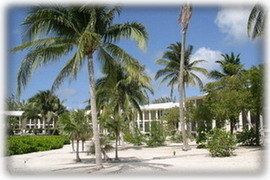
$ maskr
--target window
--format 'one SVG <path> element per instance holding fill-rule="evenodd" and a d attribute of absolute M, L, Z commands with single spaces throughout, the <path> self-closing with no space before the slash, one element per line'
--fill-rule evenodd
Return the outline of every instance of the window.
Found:
<path fill-rule="evenodd" d="M 139 127 L 140 131 L 143 131 L 143 124 L 144 123 L 140 122 Z"/>
<path fill-rule="evenodd" d="M 145 122 L 145 132 L 149 132 L 150 131 L 149 126 L 149 122 Z"/>
<path fill-rule="evenodd" d="M 158 119 L 162 119 L 161 118 L 163 114 L 163 110 L 158 110 Z"/>
<path fill-rule="evenodd" d="M 144 118 L 145 120 L 149 120 L 149 111 L 145 111 L 144 114 Z"/>
<path fill-rule="evenodd" d="M 156 120 L 156 111 L 154 110 L 152 111 L 151 112 L 151 118 L 152 120 Z"/>

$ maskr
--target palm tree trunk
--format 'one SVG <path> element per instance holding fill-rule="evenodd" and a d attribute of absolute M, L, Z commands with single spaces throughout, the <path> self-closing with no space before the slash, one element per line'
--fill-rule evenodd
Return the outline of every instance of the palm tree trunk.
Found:
<path fill-rule="evenodd" d="M 77 140 L 76 154 L 76 162 L 81 162 L 81 160 L 79 156 L 79 140 Z"/>
<path fill-rule="evenodd" d="M 90 87 L 91 105 L 91 112 L 92 122 L 95 147 L 95 152 L 96 164 L 97 168 L 102 168 L 102 159 L 100 141 L 100 137 L 98 127 L 97 117 L 96 98 L 95 80 L 94 75 L 93 54 L 89 54 L 88 57 L 88 64 L 89 82 Z"/>
<path fill-rule="evenodd" d="M 187 123 L 186 121 L 187 135 L 187 139 L 189 140 L 191 136 L 191 124 L 190 119 L 186 119 L 189 121 Z M 186 84 L 188 83 L 184 82 L 184 103 L 185 101 L 184 106 L 184 112 L 188 111 L 187 110 L 187 109 L 186 102 L 187 104 L 186 97 L 186 86 L 187 88 Z"/>
<path fill-rule="evenodd" d="M 118 155 L 118 145 L 119 137 L 119 133 L 116 133 L 115 147 L 115 160 L 119 160 Z"/>
<path fill-rule="evenodd" d="M 186 151 L 189 150 L 190 150 L 186 133 L 185 125 L 184 112 L 184 78 L 183 74 L 184 68 L 184 59 L 185 47 L 186 31 L 182 31 L 182 35 L 181 54 L 180 66 L 179 75 L 179 115 L 180 113 L 179 117 L 181 125 L 181 129 L 183 141 L 183 145 L 182 150 Z"/>
<path fill-rule="evenodd" d="M 82 140 L 82 150 L 84 153 L 84 146 L 85 142 L 86 141 Z"/>
<path fill-rule="evenodd" d="M 74 143 L 74 139 L 72 139 L 72 148 L 73 152 L 75 152 Z"/>

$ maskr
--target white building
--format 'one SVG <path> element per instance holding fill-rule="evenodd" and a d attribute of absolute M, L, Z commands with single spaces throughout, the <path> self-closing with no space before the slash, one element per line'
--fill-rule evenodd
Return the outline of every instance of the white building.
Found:
<path fill-rule="evenodd" d="M 155 120 L 160 121 L 162 116 L 166 110 L 167 110 L 174 107 L 179 107 L 179 102 L 176 103 L 172 102 L 167 102 L 169 103 L 150 104 L 142 106 L 141 105 L 142 114 L 138 113 L 136 117 L 137 126 L 138 126 L 141 132 L 145 133 L 149 132 L 149 129 L 151 125 L 151 121 Z M 235 131 L 242 131 L 245 126 L 249 129 L 252 127 L 255 122 L 255 119 L 250 112 L 245 113 L 247 114 L 240 113 L 239 116 L 239 122 L 236 124 Z M 189 102 L 191 101 L 196 106 L 201 103 L 204 97 L 205 96 L 193 96 L 195 97 L 190 97 L 186 98 L 186 101 Z M 198 125 L 196 122 L 192 122 L 191 125 L 191 132 L 196 132 L 196 127 L 198 127 Z M 213 128 L 217 126 L 216 122 L 217 121 L 213 120 L 209 124 L 210 127 Z M 229 132 L 230 128 L 230 123 L 228 120 L 225 124 L 225 127 Z M 263 126 L 262 117 L 260 117 L 261 125 L 261 129 Z M 178 130 L 180 130 L 180 126 L 178 124 Z"/>
<path fill-rule="evenodd" d="M 170 102 L 168 103 L 150 104 L 142 106 L 141 107 L 142 114 L 138 113 L 137 112 L 136 121 L 137 125 L 142 133 L 148 133 L 151 127 L 151 121 L 157 120 L 159 121 L 164 114 L 165 111 L 171 108 L 175 107 L 179 107 L 179 103 Z M 23 111 L 4 111 L 3 115 L 8 116 L 12 116 L 18 118 L 18 125 L 17 129 L 31 129 L 36 128 L 41 129 L 50 128 L 54 128 L 56 124 L 56 120 L 52 119 L 49 123 L 47 123 L 40 118 L 36 119 L 30 119 L 22 118 Z M 239 122 L 236 124 L 235 131 L 242 131 L 243 128 L 246 127 L 249 129 L 255 124 L 255 117 L 249 112 L 245 113 L 247 114 L 240 113 L 239 118 Z M 195 97 L 190 97 L 186 98 L 186 101 L 190 102 L 191 101 L 196 106 L 200 103 L 202 102 L 204 96 L 193 96 Z M 198 126 L 197 122 L 192 122 L 191 127 L 191 131 L 195 133 Z M 216 120 L 211 120 L 213 121 L 208 124 L 212 128 L 216 127 Z M 226 122 L 225 126 L 228 131 L 230 128 L 230 123 Z M 260 118 L 261 124 L 261 129 L 264 129 L 263 124 L 262 117 Z M 90 110 L 85 113 L 90 114 Z M 178 124 L 178 128 L 180 131 L 180 127 Z"/>

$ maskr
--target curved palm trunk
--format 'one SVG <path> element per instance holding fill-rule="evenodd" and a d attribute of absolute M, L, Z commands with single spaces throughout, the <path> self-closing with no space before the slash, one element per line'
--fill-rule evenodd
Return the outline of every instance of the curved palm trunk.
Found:
<path fill-rule="evenodd" d="M 184 59 L 185 47 L 186 31 L 182 31 L 182 35 L 181 54 L 180 68 L 179 73 L 179 114 L 181 115 L 179 115 L 181 127 L 182 136 L 183 140 L 183 145 L 182 150 L 186 151 L 190 149 L 187 138 L 185 126 L 186 124 L 184 117 L 184 82 L 183 84 L 184 80 L 183 74 L 184 66 Z"/>
<path fill-rule="evenodd" d="M 91 105 L 91 112 L 92 122 L 95 147 L 95 152 L 96 164 L 97 168 L 102 168 L 102 159 L 100 141 L 100 137 L 98 127 L 97 117 L 96 98 L 95 82 L 94 73 L 93 56 L 94 55 L 90 54 L 88 56 L 88 65 L 89 81 L 90 87 Z"/>

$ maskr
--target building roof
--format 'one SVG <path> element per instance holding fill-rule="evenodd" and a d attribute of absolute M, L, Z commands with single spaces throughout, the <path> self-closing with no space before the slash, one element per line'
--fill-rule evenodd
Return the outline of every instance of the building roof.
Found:
<path fill-rule="evenodd" d="M 163 109 L 167 109 L 175 107 L 179 107 L 179 103 L 170 102 L 168 103 L 164 103 L 150 104 L 142 106 L 141 105 L 141 110 L 150 110 Z"/>
<path fill-rule="evenodd" d="M 9 116 L 22 116 L 22 115 L 24 111 L 3 111 L 3 114 Z"/>
<path fill-rule="evenodd" d="M 179 107 L 179 102 L 176 103 L 172 102 L 167 102 L 169 103 L 164 103 L 150 104 L 141 106 L 141 110 L 150 110 L 165 109 L 169 109 L 175 107 Z M 193 100 L 204 99 L 202 98 L 206 95 L 201 95 L 203 96 L 199 96 L 187 97 L 186 100 L 188 101 Z"/>

